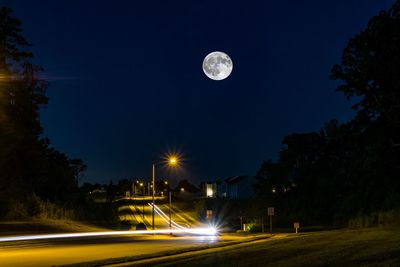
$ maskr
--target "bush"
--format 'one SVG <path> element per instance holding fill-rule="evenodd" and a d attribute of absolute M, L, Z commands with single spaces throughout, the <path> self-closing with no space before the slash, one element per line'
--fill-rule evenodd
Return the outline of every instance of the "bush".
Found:
<path fill-rule="evenodd" d="M 39 216 L 43 211 L 42 208 L 42 201 L 35 193 L 28 195 L 28 197 L 26 199 L 26 205 L 28 216 L 33 217 Z"/>
<path fill-rule="evenodd" d="M 361 215 L 353 218 L 349 220 L 348 225 L 349 228 L 364 228 L 382 226 L 393 226 L 400 225 L 400 210 L 388 210 L 390 211 L 375 212 L 369 215 L 365 215 L 363 216 Z"/>
<path fill-rule="evenodd" d="M 28 218 L 29 218 L 28 213 L 27 207 L 24 202 L 18 201 L 14 201 L 10 203 L 7 214 L 6 215 L 6 219 L 11 220 L 24 220 Z"/>

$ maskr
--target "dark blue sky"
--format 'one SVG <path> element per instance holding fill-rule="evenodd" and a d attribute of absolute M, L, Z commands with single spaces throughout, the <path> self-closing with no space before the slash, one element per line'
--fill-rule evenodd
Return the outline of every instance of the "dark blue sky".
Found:
<path fill-rule="evenodd" d="M 42 123 L 54 146 L 71 156 L 81 158 L 89 165 L 86 181 L 107 183 L 111 179 L 151 176 L 151 161 L 159 160 L 168 149 L 178 149 L 185 155 L 184 171 L 169 174 L 171 179 L 186 178 L 195 182 L 220 176 L 255 174 L 263 159 L 276 158 L 284 136 L 293 132 L 305 132 L 317 130 L 328 120 L 335 118 L 343 122 L 351 118 L 350 103 L 339 93 L 333 92 L 337 84 L 328 78 L 332 65 L 339 62 L 342 51 L 349 38 L 364 28 L 370 17 L 394 3 L 387 0 L 291 1 L 142 1 L 16 0 L 3 2 L 15 9 L 16 16 L 23 20 L 24 35 L 34 44 L 35 62 L 45 67 L 45 76 L 52 77 L 48 92 L 50 103 L 42 112 Z M 202 61 L 206 54 L 216 50 L 223 51 L 229 54 L 235 64 L 230 78 L 219 82 L 208 79 L 202 72 Z"/>

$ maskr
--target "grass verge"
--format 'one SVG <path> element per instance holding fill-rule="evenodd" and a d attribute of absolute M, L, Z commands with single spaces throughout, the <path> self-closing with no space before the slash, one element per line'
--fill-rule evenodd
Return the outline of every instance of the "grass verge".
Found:
<path fill-rule="evenodd" d="M 371 228 L 373 229 L 353 230 L 338 230 L 323 232 L 294 235 L 281 239 L 277 239 L 251 245 L 240 249 L 230 249 L 227 246 L 226 250 L 213 253 L 209 253 L 191 257 L 190 255 L 178 260 L 160 262 L 153 264 L 159 266 L 231 266 L 300 266 L 392 266 L 400 266 L 400 230 L 396 228 Z M 152 266 L 148 264 L 145 266 Z"/>

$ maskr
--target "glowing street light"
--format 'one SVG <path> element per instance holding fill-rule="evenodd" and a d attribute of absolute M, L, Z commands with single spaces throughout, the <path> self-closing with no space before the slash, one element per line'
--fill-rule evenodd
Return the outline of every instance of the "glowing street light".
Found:
<path fill-rule="evenodd" d="M 152 169 L 152 229 L 155 230 L 155 190 L 155 165 L 153 162 Z M 177 166 L 179 165 L 179 161 L 178 156 L 174 155 L 169 155 L 167 159 L 168 161 L 168 165 L 171 166 Z"/>
<path fill-rule="evenodd" d="M 174 166 L 178 165 L 178 158 L 175 156 L 170 156 L 168 160 L 168 162 L 170 166 Z"/>

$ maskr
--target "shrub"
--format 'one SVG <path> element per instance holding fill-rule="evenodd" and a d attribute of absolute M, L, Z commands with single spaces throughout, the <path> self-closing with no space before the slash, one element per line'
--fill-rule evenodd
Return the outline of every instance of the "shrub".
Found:
<path fill-rule="evenodd" d="M 371 213 L 370 215 L 360 215 L 353 218 L 349 220 L 348 225 L 349 228 L 364 228 L 380 226 L 391 226 L 400 225 L 400 210 L 391 210 L 387 211 L 384 211 Z"/>

